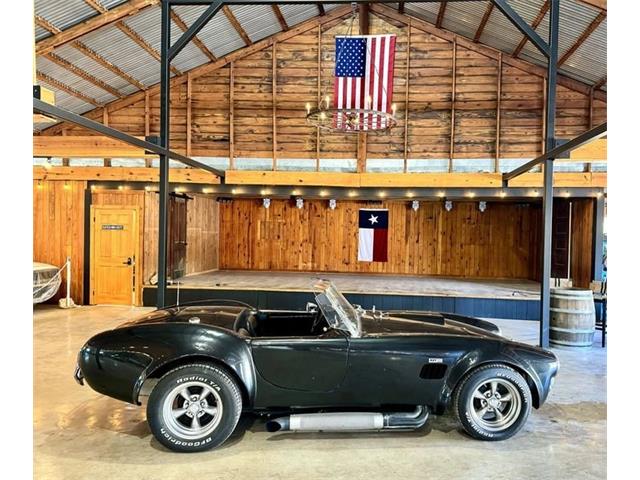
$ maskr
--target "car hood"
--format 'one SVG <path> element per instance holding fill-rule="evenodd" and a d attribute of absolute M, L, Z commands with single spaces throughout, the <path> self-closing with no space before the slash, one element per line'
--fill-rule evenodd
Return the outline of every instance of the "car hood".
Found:
<path fill-rule="evenodd" d="M 150 324 L 163 323 L 175 323 L 173 322 L 200 324 L 215 326 L 232 330 L 235 320 L 240 312 L 247 307 L 238 306 L 187 306 L 183 307 L 173 307 L 153 311 L 146 315 L 136 320 L 125 323 L 121 327 Z"/>

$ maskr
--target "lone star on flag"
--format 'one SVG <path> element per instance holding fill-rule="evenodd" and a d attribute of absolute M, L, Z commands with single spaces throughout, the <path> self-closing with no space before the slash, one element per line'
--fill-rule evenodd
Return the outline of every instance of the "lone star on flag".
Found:
<path fill-rule="evenodd" d="M 372 224 L 378 223 L 378 216 L 375 216 L 372 214 L 369 220 L 371 223 Z"/>

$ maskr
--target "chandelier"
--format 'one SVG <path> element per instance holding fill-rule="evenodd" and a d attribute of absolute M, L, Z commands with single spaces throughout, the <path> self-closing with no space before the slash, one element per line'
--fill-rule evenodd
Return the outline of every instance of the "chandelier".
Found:
<path fill-rule="evenodd" d="M 317 107 L 313 109 L 310 103 L 306 105 L 307 123 L 321 129 L 339 133 L 383 133 L 397 125 L 395 104 L 382 100 L 388 98 L 387 86 L 392 89 L 393 82 L 392 73 L 381 74 L 382 65 L 378 62 L 370 61 L 372 54 L 378 55 L 376 44 L 368 39 L 375 36 L 353 35 L 353 22 L 358 15 L 355 3 L 347 35 L 336 37 L 336 64 L 334 92 L 334 101 L 332 106 L 329 94 L 322 96 Z M 337 75 L 344 64 L 349 69 L 359 67 L 364 71 L 365 62 L 370 73 L 352 77 L 346 73 Z M 367 95 L 360 91 L 360 87 L 355 87 L 356 82 L 362 82 L 361 85 L 376 85 L 377 95 Z M 342 81 L 353 82 L 349 86 L 349 94 L 342 95 L 338 83 Z M 395 50 L 390 52 L 392 64 Z M 355 39 L 355 43 L 348 42 Z"/>

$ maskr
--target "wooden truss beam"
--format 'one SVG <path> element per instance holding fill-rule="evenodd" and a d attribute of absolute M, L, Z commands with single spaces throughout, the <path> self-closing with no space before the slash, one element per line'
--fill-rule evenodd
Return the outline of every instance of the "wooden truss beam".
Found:
<path fill-rule="evenodd" d="M 435 24 L 437 28 L 441 28 L 444 18 L 446 11 L 447 2 L 441 2 L 436 21 L 436 24 Z"/>
<path fill-rule="evenodd" d="M 37 25 L 53 34 L 57 34 L 61 32 L 61 30 L 46 20 L 42 17 L 37 15 L 34 15 L 35 23 Z"/>
<path fill-rule="evenodd" d="M 33 166 L 33 180 L 63 180 L 92 181 L 148 182 L 153 183 L 158 182 L 159 172 L 158 168 L 136 167 L 104 167 L 82 166 L 78 167 L 72 166 L 56 166 L 46 169 L 41 166 Z M 219 184 L 219 179 L 213 174 L 200 169 L 192 168 L 169 168 L 169 182 L 178 183 Z"/>
<path fill-rule="evenodd" d="M 78 67 L 61 57 L 53 53 L 44 54 L 44 58 L 52 62 L 77 76 L 118 98 L 124 98 L 124 95 L 122 94 L 116 89 Z"/>
<path fill-rule="evenodd" d="M 80 37 L 97 29 L 124 19 L 128 16 L 133 15 L 146 8 L 160 3 L 160 0 L 130 0 L 130 1 L 106 11 L 79 24 L 55 34 L 36 43 L 36 54 L 39 55 L 50 52 L 55 48 L 75 40 Z"/>
<path fill-rule="evenodd" d="M 285 31 L 289 29 L 289 27 L 278 5 L 274 4 L 272 6 L 273 11 L 277 18 L 283 31 Z"/>
<path fill-rule="evenodd" d="M 217 58 L 196 35 L 192 40 L 192 41 L 202 52 L 210 61 L 216 61 Z M 188 27 L 178 14 L 172 8 L 171 13 L 171 17 L 174 22 L 183 32 L 187 31 Z"/>
<path fill-rule="evenodd" d="M 474 42 L 479 42 L 486 25 L 493 11 L 495 5 L 491 2 L 489 3 L 476 32 L 474 36 Z"/>
<path fill-rule="evenodd" d="M 51 86 L 58 89 L 63 91 L 70 95 L 71 95 L 97 107 L 103 106 L 97 100 L 90 97 L 63 83 L 43 73 L 38 71 L 36 75 L 37 80 L 46 83 Z"/>
<path fill-rule="evenodd" d="M 534 20 L 531 25 L 532 29 L 536 29 L 545 17 L 550 7 L 550 0 L 546 0 L 538 14 Z M 528 41 L 528 38 L 525 35 L 511 55 L 515 58 L 517 58 Z"/>
<path fill-rule="evenodd" d="M 230 8 L 226 5 L 221 8 L 223 12 L 231 24 L 242 39 L 248 47 L 253 44 L 253 43 L 240 23 L 235 16 Z"/>
<path fill-rule="evenodd" d="M 589 37 L 595 30 L 605 19 L 607 15 L 605 11 L 601 11 L 585 30 L 580 36 L 566 52 L 562 56 L 558 61 L 558 67 L 565 63 L 579 48 Z"/>

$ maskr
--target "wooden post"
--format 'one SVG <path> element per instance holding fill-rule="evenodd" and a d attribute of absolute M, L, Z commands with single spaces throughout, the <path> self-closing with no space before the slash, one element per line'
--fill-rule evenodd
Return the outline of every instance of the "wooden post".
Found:
<path fill-rule="evenodd" d="M 448 171 L 451 172 L 453 171 L 454 143 L 455 143 L 455 115 L 456 81 L 456 68 L 457 46 L 457 41 L 455 36 L 453 41 L 452 68 L 452 84 L 451 107 L 451 118 L 450 141 L 450 153 Z"/>
<path fill-rule="evenodd" d="M 367 132 L 358 132 L 357 149 L 357 172 L 362 173 L 366 172 L 367 148 Z M 359 27 L 360 35 L 369 35 L 369 4 L 359 4 Z"/>
<path fill-rule="evenodd" d="M 277 168 L 277 131 L 276 124 L 277 120 L 276 111 L 276 101 L 277 79 L 277 64 L 276 59 L 277 51 L 276 47 L 277 43 L 275 41 L 272 47 L 272 150 L 272 169 L 274 172 Z"/>
<path fill-rule="evenodd" d="M 543 101 L 542 122 L 542 142 L 541 149 L 542 147 L 541 153 L 545 152 L 546 146 L 546 121 L 547 89 L 547 79 L 543 78 L 543 96 L 542 103 Z"/>
<path fill-rule="evenodd" d="M 322 32 L 322 27 L 320 24 L 318 27 L 318 51 L 317 74 L 317 106 L 319 106 L 321 101 L 321 78 L 322 72 L 321 68 L 322 60 L 322 46 L 321 42 Z M 316 126 L 316 171 L 320 171 L 320 128 Z"/>
<path fill-rule="evenodd" d="M 230 64 L 229 101 L 229 156 L 230 160 L 229 169 L 233 170 L 235 167 L 234 138 L 234 64 L 233 60 Z"/>
<path fill-rule="evenodd" d="M 498 64 L 497 94 L 496 121 L 496 130 L 495 161 L 494 170 L 496 173 L 500 171 L 500 140 L 501 118 L 501 102 L 502 80 L 502 70 L 503 66 L 502 57 L 502 51 L 499 55 Z"/>
<path fill-rule="evenodd" d="M 103 108 L 103 124 L 106 126 L 110 125 L 109 124 L 109 116 L 107 108 Z M 111 158 L 104 158 L 103 161 L 105 167 L 110 167 L 111 165 Z"/>
<path fill-rule="evenodd" d="M 65 166 L 69 166 L 70 162 L 70 159 L 68 158 L 62 158 L 62 165 Z M 67 136 L 68 132 L 67 129 L 63 129 L 61 133 L 63 137 L 64 136 Z"/>
<path fill-rule="evenodd" d="M 589 129 L 593 129 L 594 115 L 594 91 L 595 89 L 593 85 L 589 91 L 589 119 L 588 123 Z M 588 162 L 586 165 L 586 172 L 592 172 L 592 163 Z"/>
<path fill-rule="evenodd" d="M 186 156 L 191 156 L 192 132 L 192 76 L 189 72 L 187 75 L 187 94 L 186 117 L 186 144 L 185 148 L 186 152 Z"/>
<path fill-rule="evenodd" d="M 148 89 L 145 93 L 145 101 L 144 105 L 145 117 L 144 121 L 145 123 L 145 138 L 150 136 L 150 95 Z M 145 167 L 152 167 L 152 159 L 149 158 L 145 158 Z"/>
<path fill-rule="evenodd" d="M 408 35 L 406 57 L 405 91 L 405 106 L 404 129 L 404 140 L 403 171 L 405 174 L 408 170 L 408 135 L 409 103 L 409 89 L 410 67 L 411 38 L 411 33 L 412 29 L 411 25 L 411 21 L 409 18 L 408 31 Z"/>

